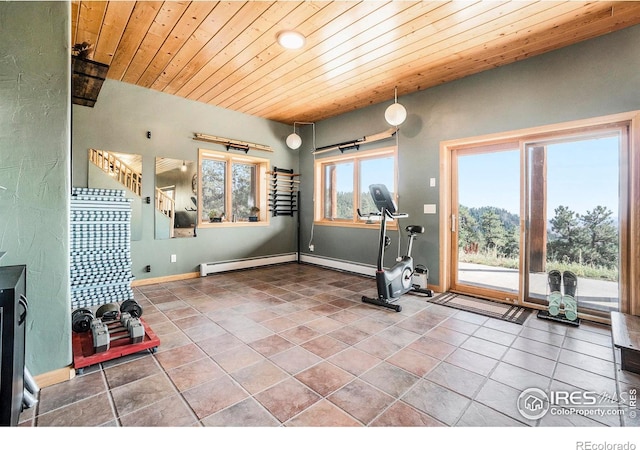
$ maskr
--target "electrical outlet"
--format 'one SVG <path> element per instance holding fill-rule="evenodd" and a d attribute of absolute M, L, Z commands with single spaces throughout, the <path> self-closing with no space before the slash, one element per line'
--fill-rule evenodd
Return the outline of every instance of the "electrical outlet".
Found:
<path fill-rule="evenodd" d="M 313 252 L 314 250 L 314 246 L 315 245 L 311 244 L 309 246 L 309 251 Z"/>
<path fill-rule="evenodd" d="M 173 254 L 171 256 L 170 262 L 171 260 L 171 263 L 175 263 L 177 260 L 177 255 Z"/>

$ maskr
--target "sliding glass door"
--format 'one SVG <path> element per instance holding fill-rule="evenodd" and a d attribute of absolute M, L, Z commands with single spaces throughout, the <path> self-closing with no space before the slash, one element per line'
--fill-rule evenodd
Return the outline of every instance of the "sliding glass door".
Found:
<path fill-rule="evenodd" d="M 527 274 L 527 299 L 532 302 L 546 304 L 548 292 L 547 275 L 551 270 L 558 270 L 561 274 L 574 273 L 578 280 L 576 293 L 579 310 L 606 313 L 619 310 L 620 293 L 621 239 L 621 222 L 626 197 L 619 194 L 627 190 L 621 177 L 621 161 L 625 159 L 625 130 L 621 128 L 591 131 L 580 135 L 554 138 L 525 143 L 527 162 L 528 236 L 526 240 Z"/>
<path fill-rule="evenodd" d="M 453 291 L 492 298 L 514 303 L 520 296 L 521 277 L 520 272 L 520 229 L 521 189 L 520 172 L 521 160 L 518 142 L 486 147 L 476 147 L 456 150 L 452 156 L 454 189 L 451 220 L 453 264 L 451 286 Z"/>
<path fill-rule="evenodd" d="M 549 292 L 548 274 L 552 269 L 578 278 L 576 294 L 579 312 L 606 317 L 610 311 L 620 310 L 620 286 L 624 286 L 628 215 L 628 134 L 626 125 L 614 124 L 577 131 L 533 136 L 493 145 L 471 145 L 451 149 L 451 231 L 450 290 L 509 303 L 546 305 Z"/>

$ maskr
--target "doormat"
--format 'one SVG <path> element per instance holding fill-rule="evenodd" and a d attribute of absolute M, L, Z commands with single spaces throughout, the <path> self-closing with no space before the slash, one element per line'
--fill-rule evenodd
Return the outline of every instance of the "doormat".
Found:
<path fill-rule="evenodd" d="M 432 298 L 427 298 L 428 302 L 446 306 L 465 311 L 471 312 L 517 324 L 523 324 L 532 310 L 518 306 L 462 295 L 448 292 Z"/>

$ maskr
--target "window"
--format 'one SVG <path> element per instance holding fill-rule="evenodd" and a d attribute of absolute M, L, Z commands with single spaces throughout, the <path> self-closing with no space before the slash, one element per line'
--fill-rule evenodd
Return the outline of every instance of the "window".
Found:
<path fill-rule="evenodd" d="M 256 175 L 258 170 L 256 164 L 244 163 L 238 163 L 232 165 L 232 215 L 238 218 L 247 219 L 251 215 L 251 209 L 257 205 L 257 182 Z"/>
<path fill-rule="evenodd" d="M 315 217 L 315 223 L 331 225 L 352 226 L 368 226 L 358 218 L 357 212 L 358 208 L 363 214 L 376 211 L 368 189 L 371 184 L 385 184 L 394 197 L 396 192 L 396 147 L 382 149 L 353 154 L 317 159 L 315 163 L 315 197 L 321 201 L 316 202 Z"/>
<path fill-rule="evenodd" d="M 257 217 L 259 222 L 267 220 L 267 200 L 266 173 L 268 165 L 268 160 L 247 156 L 242 156 L 208 150 L 201 149 L 199 155 L 200 162 L 198 202 L 199 208 L 199 224 L 213 223 L 240 224 L 252 222 L 249 217 Z"/>
<path fill-rule="evenodd" d="M 332 220 L 349 220 L 353 219 L 354 211 L 354 203 L 353 199 L 355 190 L 353 189 L 354 161 L 339 163 L 329 163 L 324 165 L 324 214 L 322 218 Z"/>
<path fill-rule="evenodd" d="M 202 197 L 201 219 L 207 219 L 221 216 L 226 210 L 225 197 L 226 187 L 226 172 L 227 162 L 223 160 L 208 159 L 202 158 L 201 167 L 201 175 L 202 179 L 200 185 L 202 186 L 201 199 Z"/>

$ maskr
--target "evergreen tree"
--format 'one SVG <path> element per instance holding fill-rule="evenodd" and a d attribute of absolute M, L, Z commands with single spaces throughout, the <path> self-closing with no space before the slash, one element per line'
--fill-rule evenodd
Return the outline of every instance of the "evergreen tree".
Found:
<path fill-rule="evenodd" d="M 201 213 L 202 219 L 208 219 L 210 211 L 214 211 L 217 216 L 225 212 L 225 171 L 226 163 L 222 161 L 210 160 L 205 159 L 202 163 L 202 203 L 203 207 Z"/>
<path fill-rule="evenodd" d="M 580 216 L 584 229 L 582 235 L 583 242 L 582 255 L 584 263 L 596 266 L 609 267 L 617 267 L 618 255 L 618 231 L 611 217 L 613 212 L 604 206 L 597 206 L 592 211 L 588 211 L 585 215 Z"/>
<path fill-rule="evenodd" d="M 481 239 L 480 232 L 477 220 L 471 214 L 469 208 L 460 205 L 458 213 L 459 213 L 457 229 L 458 231 L 458 238 L 459 248 L 464 249 L 474 248 L 480 243 Z"/>
<path fill-rule="evenodd" d="M 494 210 L 487 210 L 482 215 L 480 219 L 480 225 L 484 239 L 484 247 L 488 250 L 495 252 L 499 252 L 506 243 L 506 230 L 500 217 Z"/>
<path fill-rule="evenodd" d="M 597 206 L 592 210 L 583 215 L 579 215 L 565 206 L 560 206 L 554 210 L 556 215 L 550 220 L 551 228 L 551 238 L 548 243 L 548 259 L 564 262 L 614 268 L 618 265 L 619 236 L 617 228 L 612 218 L 612 211 L 603 206 Z"/>
<path fill-rule="evenodd" d="M 350 219 L 354 216 L 353 192 L 337 192 L 337 200 L 336 217 L 333 218 L 342 219 Z"/>
<path fill-rule="evenodd" d="M 581 258 L 580 247 L 580 240 L 581 229 L 578 215 L 567 207 L 561 205 L 554 210 L 555 215 L 550 221 L 552 232 L 555 234 L 556 238 L 548 242 L 548 258 L 563 262 L 580 262 Z"/>
<path fill-rule="evenodd" d="M 520 231 L 519 227 L 512 226 L 507 229 L 506 234 L 506 239 L 505 244 L 502 250 L 503 255 L 508 258 L 519 258 L 520 241 L 519 243 L 520 235 Z"/>

